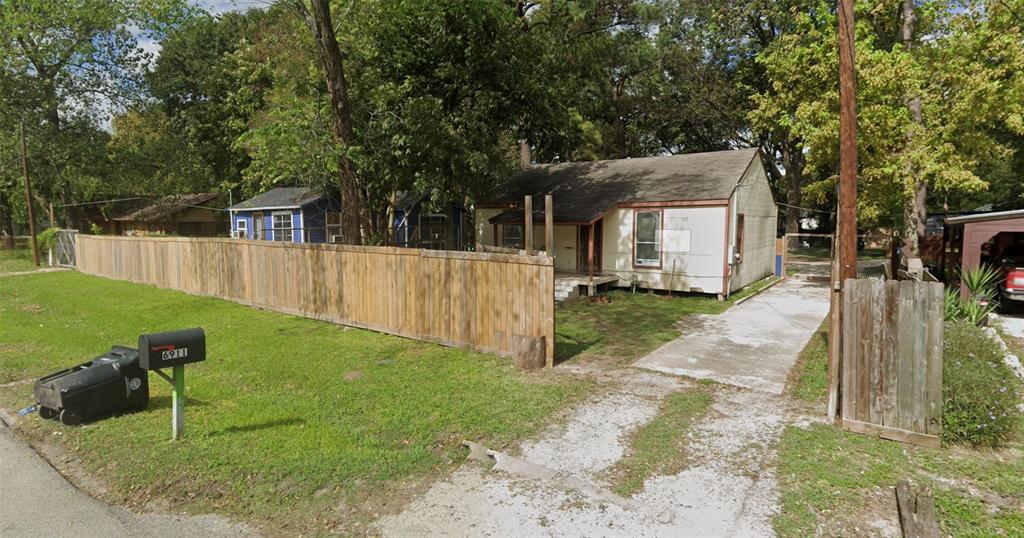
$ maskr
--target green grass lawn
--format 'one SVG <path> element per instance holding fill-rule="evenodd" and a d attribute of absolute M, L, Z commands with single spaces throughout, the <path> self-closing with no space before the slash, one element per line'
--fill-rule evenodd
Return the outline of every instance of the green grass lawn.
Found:
<path fill-rule="evenodd" d="M 31 250 L 27 249 L 20 249 L 8 250 L 0 249 L 0 273 L 32 270 L 37 268 L 34 264 L 32 258 Z"/>
<path fill-rule="evenodd" d="M 686 324 L 685 316 L 695 314 L 720 314 L 738 301 L 756 293 L 777 280 L 773 276 L 753 284 L 733 295 L 726 301 L 720 301 L 713 296 L 694 294 L 668 294 L 614 290 L 607 293 L 608 303 L 602 303 L 585 296 L 567 300 L 556 308 L 556 361 L 598 359 L 626 365 L 680 335 L 679 323 Z"/>
<path fill-rule="evenodd" d="M 792 396 L 800 400 L 808 402 L 824 402 L 827 395 L 828 385 L 827 373 L 828 357 L 828 338 L 829 320 L 826 318 L 801 352 L 787 379 L 787 392 Z"/>
<path fill-rule="evenodd" d="M 944 534 L 955 536 L 1024 536 L 1024 423 L 1004 449 L 997 450 L 950 447 L 935 449 L 917 447 L 846 432 L 821 424 L 808 427 L 789 426 L 785 429 L 778 445 L 778 473 L 781 490 L 782 510 L 774 521 L 776 533 L 782 537 L 862 535 L 867 521 L 894 515 L 895 507 L 892 489 L 898 480 L 908 478 L 933 488 L 939 522 Z M 824 405 L 827 389 L 827 321 L 805 348 L 790 378 L 786 393 L 801 400 Z M 983 494 L 987 501 L 982 501 L 977 494 Z"/>
<path fill-rule="evenodd" d="M 115 417 L 71 429 L 33 416 L 19 422 L 18 434 L 32 442 L 56 442 L 88 471 L 108 484 L 110 500 L 136 506 L 156 497 L 173 508 L 196 512 L 219 512 L 268 525 L 272 533 L 318 532 L 362 521 L 393 508 L 410 489 L 463 460 L 461 439 L 472 439 L 500 449 L 538 431 L 560 410 L 574 404 L 591 385 L 550 372 L 525 373 L 510 367 L 510 360 L 246 307 L 229 302 L 68 272 L 0 278 L 0 384 L 29 379 L 85 361 L 117 344 L 135 346 L 138 334 L 195 326 L 207 329 L 208 361 L 186 367 L 188 397 L 186 439 L 170 442 L 170 387 L 156 375 L 150 376 L 151 402 L 147 411 Z M 31 404 L 31 383 L 0 387 L 0 406 L 10 410 Z"/>

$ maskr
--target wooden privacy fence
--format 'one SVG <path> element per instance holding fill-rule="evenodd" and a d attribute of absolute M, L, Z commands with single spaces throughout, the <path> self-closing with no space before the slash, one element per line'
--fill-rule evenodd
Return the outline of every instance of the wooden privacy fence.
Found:
<path fill-rule="evenodd" d="M 231 300 L 248 305 L 454 346 L 511 357 L 519 337 L 543 337 L 548 366 L 554 363 L 554 277 L 551 257 L 318 244 L 297 244 L 210 238 L 143 238 L 79 235 L 77 239 L 77 266 L 80 272 Z"/>
<path fill-rule="evenodd" d="M 937 447 L 942 429 L 943 286 L 939 283 L 907 281 L 885 281 L 870 279 L 848 279 L 844 288 L 840 413 L 842 427 L 855 432 L 879 435 L 884 438 Z"/>

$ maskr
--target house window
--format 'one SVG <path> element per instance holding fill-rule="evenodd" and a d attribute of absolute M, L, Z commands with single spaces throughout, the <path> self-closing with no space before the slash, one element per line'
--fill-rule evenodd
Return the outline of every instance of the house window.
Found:
<path fill-rule="evenodd" d="M 292 217 L 291 212 L 276 212 L 272 214 L 272 233 L 274 241 L 288 242 L 292 242 Z"/>
<path fill-rule="evenodd" d="M 522 249 L 524 244 L 523 239 L 523 225 L 515 224 L 507 224 L 502 226 L 502 241 L 501 246 L 508 248 L 513 248 Z"/>
<path fill-rule="evenodd" d="M 325 216 L 327 239 L 329 243 L 343 243 L 342 233 L 341 216 L 340 212 L 328 212 Z"/>
<path fill-rule="evenodd" d="M 634 267 L 661 267 L 661 233 L 662 229 L 661 220 L 661 210 L 644 210 L 635 212 L 634 217 Z"/>
<path fill-rule="evenodd" d="M 442 250 L 446 249 L 447 235 L 447 216 L 443 214 L 421 214 L 419 220 L 420 248 Z"/>
<path fill-rule="evenodd" d="M 236 236 L 240 238 L 247 238 L 248 234 L 247 233 L 247 221 L 244 219 L 238 219 L 236 222 Z"/>

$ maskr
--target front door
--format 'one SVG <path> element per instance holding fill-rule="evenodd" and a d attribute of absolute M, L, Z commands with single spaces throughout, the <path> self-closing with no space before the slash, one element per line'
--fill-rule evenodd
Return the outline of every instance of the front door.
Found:
<path fill-rule="evenodd" d="M 593 273 L 600 273 L 602 265 L 601 258 L 602 250 L 601 246 L 602 240 L 602 229 L 603 219 L 600 219 L 592 225 L 587 225 L 579 226 L 578 262 L 577 266 L 580 272 L 586 273 L 590 273 L 589 261 L 590 257 L 589 250 L 591 248 L 590 239 L 591 232 L 593 235 Z"/>
<path fill-rule="evenodd" d="M 254 213 L 253 220 L 253 239 L 259 240 L 266 239 L 264 236 L 264 226 L 263 213 L 259 212 Z"/>

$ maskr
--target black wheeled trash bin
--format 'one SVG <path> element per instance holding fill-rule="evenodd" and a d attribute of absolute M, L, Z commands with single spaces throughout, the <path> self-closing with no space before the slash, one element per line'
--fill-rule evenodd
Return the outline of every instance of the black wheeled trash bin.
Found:
<path fill-rule="evenodd" d="M 115 345 L 109 352 L 86 363 L 44 377 L 37 381 L 34 388 L 35 397 L 41 417 L 47 419 L 58 418 L 64 425 L 76 425 L 87 419 L 108 413 L 125 410 L 144 409 L 149 403 L 148 373 L 140 367 L 138 350 Z"/>

